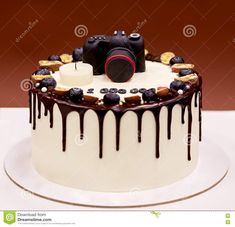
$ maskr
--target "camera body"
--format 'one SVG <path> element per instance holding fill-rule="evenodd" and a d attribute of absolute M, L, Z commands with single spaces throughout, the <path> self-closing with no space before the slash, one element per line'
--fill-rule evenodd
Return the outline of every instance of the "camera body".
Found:
<path fill-rule="evenodd" d="M 145 61 L 144 40 L 142 36 L 137 33 L 133 33 L 128 36 L 127 37 L 124 31 L 115 31 L 112 36 L 100 35 L 96 35 L 88 38 L 85 43 L 83 47 L 83 62 L 91 64 L 93 67 L 93 75 L 100 75 L 106 73 L 111 80 L 115 82 L 124 82 L 130 79 L 132 75 L 136 72 L 145 72 Z"/>

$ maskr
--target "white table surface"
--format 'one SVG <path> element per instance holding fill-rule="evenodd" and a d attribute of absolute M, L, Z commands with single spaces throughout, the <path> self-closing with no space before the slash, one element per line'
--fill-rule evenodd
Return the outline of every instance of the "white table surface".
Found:
<path fill-rule="evenodd" d="M 235 190 L 235 117 L 235 111 L 203 111 L 203 134 L 213 138 L 213 142 L 222 148 L 229 158 L 230 160 L 230 167 L 229 172 L 223 181 L 218 185 L 207 192 L 187 200 L 164 205 L 145 208 L 143 209 L 172 210 L 235 210 L 235 198 L 234 194 Z M 6 154 L 12 146 L 24 138 L 30 136 L 30 126 L 28 123 L 28 108 L 0 108 L 0 140 L 1 144 L 0 155 L 0 161 L 1 165 L 0 172 L 0 210 L 14 209 L 17 210 L 89 210 L 90 208 L 69 205 L 55 202 L 44 199 L 30 194 L 21 189 L 11 182 L 4 172 L 3 165 L 4 158 Z"/>

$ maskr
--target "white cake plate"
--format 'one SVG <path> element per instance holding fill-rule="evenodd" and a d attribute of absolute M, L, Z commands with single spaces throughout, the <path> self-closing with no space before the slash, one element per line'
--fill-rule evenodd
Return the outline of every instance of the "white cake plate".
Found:
<path fill-rule="evenodd" d="M 40 176 L 34 169 L 32 165 L 30 144 L 31 138 L 27 138 L 19 143 L 9 151 L 5 159 L 4 165 L 5 171 L 9 178 L 18 186 L 40 197 L 54 201 L 73 205 L 108 208 L 121 208 L 142 207 L 160 205 L 187 199 L 205 192 L 217 185 L 223 180 L 227 173 L 229 168 L 229 162 L 227 157 L 223 151 L 217 146 L 211 143 L 206 138 L 200 145 L 200 159 L 197 167 L 192 174 L 180 181 L 164 187 L 143 191 L 133 190 L 132 192 L 120 193 L 105 193 L 80 190 L 59 185 L 51 182 Z"/>

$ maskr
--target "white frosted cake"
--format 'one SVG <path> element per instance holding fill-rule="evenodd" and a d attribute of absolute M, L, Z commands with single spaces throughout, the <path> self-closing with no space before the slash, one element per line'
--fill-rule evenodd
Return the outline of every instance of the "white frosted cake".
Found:
<path fill-rule="evenodd" d="M 126 67 L 122 63 L 129 64 L 123 54 L 116 55 L 122 60 L 113 62 L 116 58 L 112 56 L 110 60 L 113 65 L 109 64 L 104 70 L 109 70 L 109 77 L 107 71 L 98 75 L 94 70 L 94 65 L 85 63 L 84 57 L 86 45 L 83 49 L 83 61 L 76 56 L 82 53 L 81 49 L 74 50 L 73 57 L 65 54 L 61 56 L 52 55 L 46 60 L 39 62 L 41 68 L 32 75 L 33 87 L 29 92 L 30 106 L 30 122 L 32 122 L 32 159 L 34 167 L 39 174 L 49 180 L 58 184 L 89 191 L 116 192 L 126 192 L 136 190 L 146 190 L 167 185 L 180 180 L 190 174 L 196 167 L 198 160 L 198 144 L 201 139 L 201 78 L 193 68 L 193 64 L 186 64 L 183 59 L 170 52 L 163 53 L 159 58 L 148 54 L 146 56 L 144 71 L 138 73 L 138 66 L 132 70 L 134 74 L 126 81 L 118 81 Z M 121 68 L 116 70 L 117 65 Z"/>

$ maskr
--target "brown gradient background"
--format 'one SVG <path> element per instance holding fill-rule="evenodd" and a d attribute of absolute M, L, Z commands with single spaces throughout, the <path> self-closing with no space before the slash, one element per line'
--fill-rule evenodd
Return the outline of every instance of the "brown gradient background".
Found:
<path fill-rule="evenodd" d="M 1 37 L 0 48 L 0 107 L 20 107 L 27 106 L 27 92 L 23 91 L 20 86 L 22 80 L 28 77 L 37 67 L 38 60 L 45 59 L 51 54 L 71 53 L 74 47 L 81 47 L 87 36 L 79 38 L 75 35 L 74 30 L 77 25 L 85 25 L 88 29 L 88 36 L 95 34 L 110 34 L 117 29 L 125 30 L 128 34 L 136 29 L 138 24 L 144 24 L 138 31 L 144 36 L 146 47 L 149 51 L 158 54 L 170 50 L 174 51 L 178 55 L 182 55 L 187 62 L 195 64 L 197 69 L 203 77 L 203 109 L 235 109 L 235 25 L 235 5 L 233 0 L 173 1 L 137 1 L 124 0 L 110 1 L 74 1 L 70 0 L 62 1 L 57 0 L 45 1 L 32 1 L 1 1 L 0 28 Z M 188 25 L 193 25 L 196 29 L 196 34 L 190 38 L 183 35 L 183 28 Z M 34 22 L 35 20 L 39 21 L 19 42 L 15 41 L 28 27 L 30 22 Z"/>

